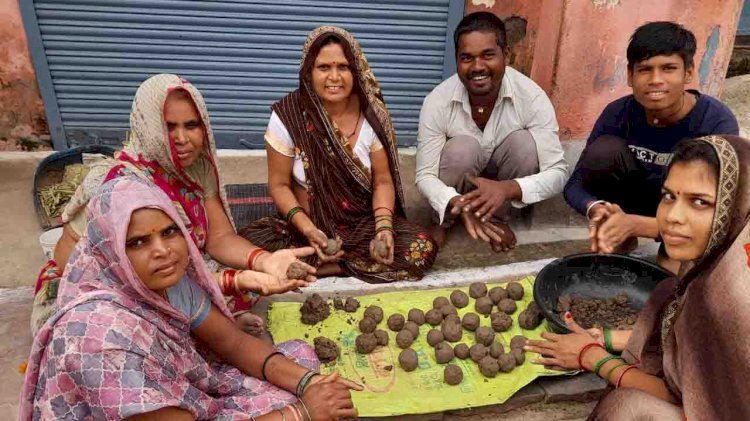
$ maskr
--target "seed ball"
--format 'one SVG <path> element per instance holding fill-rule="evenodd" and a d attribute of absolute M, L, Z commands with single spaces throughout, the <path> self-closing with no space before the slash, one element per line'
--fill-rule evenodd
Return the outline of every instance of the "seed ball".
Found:
<path fill-rule="evenodd" d="M 344 306 L 344 310 L 347 312 L 352 313 L 357 311 L 360 306 L 360 304 L 358 300 L 352 297 L 348 297 L 345 302 Z"/>
<path fill-rule="evenodd" d="M 498 360 L 489 356 L 485 356 L 479 363 L 479 370 L 485 377 L 492 378 L 496 376 L 500 368 L 498 362 Z"/>
<path fill-rule="evenodd" d="M 450 301 L 446 297 L 440 296 L 436 297 L 433 301 L 433 308 L 435 309 L 439 309 L 446 305 L 450 305 Z"/>
<path fill-rule="evenodd" d="M 333 303 L 334 309 L 338 310 L 342 310 L 344 309 L 344 305 L 343 301 L 340 297 L 336 297 L 335 299 L 334 297 Z"/>
<path fill-rule="evenodd" d="M 537 328 L 541 323 L 541 318 L 539 314 L 527 308 L 526 310 L 522 311 L 519 317 L 519 326 L 524 329 L 529 330 L 533 330 Z"/>
<path fill-rule="evenodd" d="M 389 337 L 387 332 L 381 329 L 377 329 L 374 333 L 378 343 L 378 345 L 383 346 L 384 346 L 388 345 L 389 341 Z"/>
<path fill-rule="evenodd" d="M 356 337 L 355 342 L 357 352 L 363 354 L 368 354 L 372 352 L 376 347 L 378 343 L 377 339 L 374 334 L 370 333 L 364 333 Z"/>
<path fill-rule="evenodd" d="M 450 342 L 457 342 L 461 340 L 463 331 L 460 320 L 457 316 L 453 316 L 444 320 L 441 327 L 442 332 L 445 339 Z"/>
<path fill-rule="evenodd" d="M 500 287 L 492 287 L 494 288 L 490 289 L 488 295 L 492 301 L 496 304 L 501 300 L 505 298 L 508 298 L 508 294 L 507 292 L 504 288 Z"/>
<path fill-rule="evenodd" d="M 498 309 L 503 312 L 507 314 L 512 314 L 516 312 L 517 308 L 516 302 L 509 298 L 505 298 L 507 299 L 502 299 L 498 304 Z"/>
<path fill-rule="evenodd" d="M 381 307 L 377 306 L 370 306 L 365 309 L 364 316 L 373 319 L 378 325 L 383 319 L 383 311 Z"/>
<path fill-rule="evenodd" d="M 523 348 L 526 344 L 527 340 L 527 338 L 521 335 L 516 335 L 511 339 L 510 344 L 511 349 L 519 348 Z"/>
<path fill-rule="evenodd" d="M 445 383 L 451 385 L 455 385 L 460 384 L 463 378 L 463 374 L 462 370 L 458 365 L 452 364 L 448 364 L 444 370 L 444 379 Z"/>
<path fill-rule="evenodd" d="M 475 313 L 466 313 L 463 318 L 462 322 L 462 326 L 466 329 L 471 331 L 475 331 L 479 326 L 480 322 L 479 316 Z"/>
<path fill-rule="evenodd" d="M 481 344 L 476 344 L 471 346 L 469 350 L 469 357 L 476 363 L 480 363 L 478 362 L 488 355 L 488 348 Z"/>
<path fill-rule="evenodd" d="M 522 299 L 524 295 L 524 288 L 520 283 L 516 282 L 509 282 L 506 288 L 508 293 L 508 297 L 516 301 L 518 301 Z"/>
<path fill-rule="evenodd" d="M 458 315 L 457 310 L 454 306 L 449 304 L 444 306 L 440 308 L 440 310 L 444 318 L 445 317 L 451 315 Z"/>
<path fill-rule="evenodd" d="M 454 348 L 454 353 L 457 358 L 461 359 L 465 359 L 469 357 L 469 347 L 468 345 L 463 343 L 458 343 Z"/>
<path fill-rule="evenodd" d="M 399 347 L 403 349 L 408 348 L 414 342 L 414 338 L 411 332 L 406 329 L 404 329 L 397 333 L 396 342 Z"/>
<path fill-rule="evenodd" d="M 525 361 L 525 353 L 523 349 L 521 348 L 513 348 L 510 353 L 514 358 L 518 366 L 522 365 Z"/>
<path fill-rule="evenodd" d="M 489 350 L 489 355 L 494 358 L 497 358 L 504 353 L 504 348 L 502 344 L 499 342 L 495 341 L 490 345 Z"/>
<path fill-rule="evenodd" d="M 374 320 L 368 317 L 366 317 L 359 321 L 359 328 L 362 333 L 372 333 L 376 330 L 377 324 Z"/>
<path fill-rule="evenodd" d="M 536 313 L 541 316 L 543 315 L 543 312 L 539 306 L 535 301 L 531 301 L 527 307 L 527 310 L 532 312 Z"/>
<path fill-rule="evenodd" d="M 435 347 L 435 356 L 437 363 L 441 364 L 445 364 L 453 360 L 454 356 L 454 352 L 452 347 L 446 342 L 440 342 Z"/>
<path fill-rule="evenodd" d="M 495 332 L 490 328 L 485 326 L 481 326 L 476 329 L 475 333 L 475 337 L 476 343 L 485 345 L 486 346 L 490 346 L 493 341 L 494 341 L 495 337 Z"/>
<path fill-rule="evenodd" d="M 420 309 L 414 308 L 409 311 L 408 316 L 408 320 L 413 322 L 420 326 L 424 324 L 425 322 L 425 313 Z"/>
<path fill-rule="evenodd" d="M 487 293 L 487 288 L 485 284 L 480 282 L 475 282 L 470 285 L 469 290 L 469 295 L 473 298 L 477 299 L 478 298 L 486 295 Z"/>
<path fill-rule="evenodd" d="M 475 301 L 475 308 L 478 313 L 485 315 L 487 315 L 491 313 L 493 307 L 493 303 L 491 299 L 486 296 L 482 296 Z"/>
<path fill-rule="evenodd" d="M 511 354 L 503 354 L 496 360 L 498 361 L 500 370 L 504 372 L 504 373 L 508 373 L 512 371 L 516 366 L 516 358 Z"/>
<path fill-rule="evenodd" d="M 395 331 L 399 331 L 404 328 L 405 320 L 402 314 L 392 314 L 388 319 L 387 324 L 390 330 Z"/>
<path fill-rule="evenodd" d="M 463 308 L 467 306 L 469 302 L 469 298 L 465 292 L 459 290 L 455 290 L 450 294 L 450 299 L 454 306 L 458 308 Z"/>
<path fill-rule="evenodd" d="M 493 330 L 497 332 L 504 332 L 508 330 L 512 325 L 513 320 L 508 314 L 501 312 L 496 312 L 491 314 L 491 325 Z"/>
<path fill-rule="evenodd" d="M 418 357 L 416 352 L 412 348 L 407 348 L 400 352 L 398 359 L 400 365 L 405 371 L 409 372 L 413 371 L 417 368 L 418 364 Z"/>
<path fill-rule="evenodd" d="M 428 332 L 427 337 L 427 341 L 430 346 L 434 347 L 439 343 L 443 341 L 444 339 L 443 335 L 441 331 L 436 329 L 432 329 Z"/>
<path fill-rule="evenodd" d="M 410 321 L 405 323 L 403 329 L 409 330 L 412 334 L 415 340 L 419 337 L 419 326 L 415 323 Z"/>
<path fill-rule="evenodd" d="M 442 322 L 443 318 L 443 316 L 440 310 L 434 309 L 432 309 L 427 312 L 425 316 L 426 322 L 433 326 L 437 326 L 438 325 Z"/>

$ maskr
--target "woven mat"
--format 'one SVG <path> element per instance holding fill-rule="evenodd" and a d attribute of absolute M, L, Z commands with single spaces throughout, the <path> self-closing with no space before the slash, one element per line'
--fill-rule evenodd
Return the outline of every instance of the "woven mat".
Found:
<path fill-rule="evenodd" d="M 260 184 L 231 184 L 225 185 L 225 189 L 231 214 L 238 229 L 245 226 L 251 222 L 264 217 L 277 215 L 277 211 L 272 199 L 269 194 L 267 184 L 264 183 Z"/>

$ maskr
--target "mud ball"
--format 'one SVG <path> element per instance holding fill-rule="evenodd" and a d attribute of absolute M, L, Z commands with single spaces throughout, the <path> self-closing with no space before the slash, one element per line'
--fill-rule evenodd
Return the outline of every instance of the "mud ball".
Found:
<path fill-rule="evenodd" d="M 498 309 L 503 312 L 507 314 L 511 314 L 515 313 L 517 309 L 517 305 L 515 301 L 509 298 L 505 298 L 507 299 L 502 299 L 498 304 Z"/>
<path fill-rule="evenodd" d="M 421 309 L 413 308 L 408 313 L 408 320 L 413 322 L 417 324 L 419 326 L 423 325 L 425 322 L 425 314 Z"/>
<path fill-rule="evenodd" d="M 306 299 L 300 309 L 301 315 L 301 319 L 304 324 L 313 325 L 327 318 L 330 314 L 330 308 L 327 302 L 318 294 L 314 293 Z"/>
<path fill-rule="evenodd" d="M 325 337 L 320 336 L 314 339 L 314 346 L 315 352 L 319 360 L 324 363 L 328 363 L 334 361 L 339 357 L 340 351 L 338 345 L 333 341 Z"/>
<path fill-rule="evenodd" d="M 512 355 L 516 362 L 517 367 L 518 366 L 522 365 L 525 361 L 525 353 L 523 349 L 521 348 L 515 348 L 511 350 L 510 355 Z"/>
<path fill-rule="evenodd" d="M 427 334 L 427 341 L 430 346 L 434 347 L 439 343 L 444 341 L 443 333 L 439 330 L 435 329 L 431 329 Z"/>
<path fill-rule="evenodd" d="M 402 330 L 404 326 L 405 322 L 403 315 L 399 314 L 392 314 L 388 319 L 387 324 L 389 329 L 396 332 Z"/>
<path fill-rule="evenodd" d="M 457 316 L 454 317 L 446 318 L 441 326 L 441 330 L 444 337 L 446 341 L 453 342 L 457 342 L 461 340 L 463 331 L 460 320 Z"/>
<path fill-rule="evenodd" d="M 414 342 L 414 338 L 411 332 L 407 329 L 403 329 L 397 334 L 396 338 L 396 342 L 399 347 L 403 349 L 407 348 Z"/>
<path fill-rule="evenodd" d="M 531 301 L 527 307 L 527 310 L 535 313 L 540 315 L 540 316 L 544 314 L 538 304 L 534 301 Z"/>
<path fill-rule="evenodd" d="M 497 358 L 504 353 L 504 348 L 502 344 L 499 342 L 495 341 L 490 345 L 489 350 L 489 355 L 494 358 Z"/>
<path fill-rule="evenodd" d="M 291 263 L 287 269 L 286 274 L 287 279 L 295 279 L 304 280 L 307 278 L 308 272 L 307 268 L 302 262 L 296 261 Z"/>
<path fill-rule="evenodd" d="M 378 306 L 370 306 L 365 309 L 364 313 L 364 317 L 368 317 L 374 320 L 376 324 L 378 324 L 382 321 L 384 316 L 382 308 Z"/>
<path fill-rule="evenodd" d="M 481 326 L 476 329 L 475 333 L 475 337 L 476 343 L 481 344 L 487 346 L 491 345 L 495 338 L 495 332 L 490 328 L 485 326 Z"/>
<path fill-rule="evenodd" d="M 475 313 L 466 313 L 463 318 L 462 322 L 462 326 L 466 329 L 470 331 L 474 331 L 478 328 L 480 324 L 480 320 L 479 316 Z"/>
<path fill-rule="evenodd" d="M 333 303 L 334 309 L 339 310 L 343 310 L 344 308 L 344 304 L 342 299 L 338 297 L 336 298 L 334 298 Z"/>
<path fill-rule="evenodd" d="M 469 302 L 469 298 L 465 292 L 458 290 L 454 290 L 450 296 L 450 300 L 456 308 L 463 308 L 467 306 Z"/>
<path fill-rule="evenodd" d="M 461 368 L 457 365 L 453 364 L 448 364 L 444 370 L 444 380 L 446 384 L 452 385 L 456 385 L 462 382 L 463 377 L 463 373 Z"/>
<path fill-rule="evenodd" d="M 375 254 L 384 260 L 389 258 L 390 252 L 390 248 L 387 242 L 378 238 L 377 237 L 374 241 L 373 247 Z"/>
<path fill-rule="evenodd" d="M 433 301 L 433 308 L 435 309 L 439 309 L 446 305 L 450 305 L 450 301 L 446 297 L 440 296 L 436 297 Z"/>
<path fill-rule="evenodd" d="M 490 289 L 488 295 L 492 301 L 496 304 L 500 302 L 500 300 L 505 299 L 503 298 L 508 298 L 508 294 L 506 290 L 504 288 L 500 287 L 492 287 L 494 288 Z"/>
<path fill-rule="evenodd" d="M 522 348 L 526 345 L 527 342 L 527 338 L 521 335 L 516 335 L 511 339 L 510 344 L 511 349 Z"/>
<path fill-rule="evenodd" d="M 509 282 L 506 287 L 506 290 L 508 294 L 508 297 L 516 301 L 518 301 L 522 299 L 524 295 L 524 288 L 520 283 L 516 282 Z"/>
<path fill-rule="evenodd" d="M 501 312 L 495 312 L 490 315 L 492 329 L 496 332 L 504 332 L 511 328 L 513 320 L 508 314 Z"/>
<path fill-rule="evenodd" d="M 450 304 L 444 306 L 439 309 L 444 317 L 451 315 L 458 315 L 457 308 Z"/>
<path fill-rule="evenodd" d="M 540 325 L 542 320 L 539 314 L 531 310 L 525 309 L 519 316 L 519 323 L 520 327 L 527 330 L 531 330 L 535 329 Z"/>
<path fill-rule="evenodd" d="M 486 356 L 480 360 L 478 364 L 480 372 L 486 377 L 491 378 L 495 377 L 497 375 L 500 368 L 499 365 L 498 360 L 490 356 Z"/>
<path fill-rule="evenodd" d="M 454 356 L 454 352 L 452 347 L 446 342 L 440 342 L 435 347 L 435 356 L 437 363 L 441 364 L 445 364 L 453 360 Z"/>
<path fill-rule="evenodd" d="M 407 348 L 400 352 L 398 359 L 401 368 L 408 372 L 414 371 L 418 365 L 418 357 L 416 352 L 412 348 Z"/>
<path fill-rule="evenodd" d="M 384 346 L 388 345 L 389 341 L 389 337 L 387 332 L 385 330 L 379 329 L 374 332 L 374 334 L 377 340 L 379 346 Z"/>
<path fill-rule="evenodd" d="M 373 333 L 364 333 L 356 337 L 355 342 L 356 349 L 358 353 L 363 354 L 368 354 L 372 352 L 376 347 L 378 345 L 378 341 L 376 337 Z"/>
<path fill-rule="evenodd" d="M 377 326 L 377 323 L 369 317 L 366 317 L 361 320 L 360 320 L 358 325 L 361 332 L 364 333 L 372 333 L 376 330 Z"/>
<path fill-rule="evenodd" d="M 419 326 L 415 323 L 410 321 L 405 323 L 403 329 L 409 330 L 412 334 L 415 340 L 419 337 Z"/>
<path fill-rule="evenodd" d="M 344 306 L 344 310 L 347 312 L 352 313 L 356 312 L 360 306 L 360 304 L 358 300 L 352 297 L 348 297 L 345 302 Z"/>
<path fill-rule="evenodd" d="M 470 285 L 469 290 L 469 295 L 473 298 L 478 298 L 486 295 L 487 293 L 487 288 L 485 284 L 480 282 L 475 282 Z"/>
<path fill-rule="evenodd" d="M 324 253 L 328 255 L 333 255 L 339 252 L 343 243 L 342 238 L 336 237 L 338 238 L 327 238 L 327 246 L 323 250 Z"/>
<path fill-rule="evenodd" d="M 475 302 L 475 308 L 477 312 L 481 314 L 486 315 L 490 314 L 492 310 L 494 304 L 490 298 L 485 296 L 478 298 Z"/>
<path fill-rule="evenodd" d="M 443 316 L 440 310 L 434 309 L 432 309 L 427 312 L 425 316 L 426 322 L 433 326 L 437 326 L 438 325 L 442 322 L 443 318 Z"/>
<path fill-rule="evenodd" d="M 469 347 L 467 344 L 461 343 L 457 344 L 454 348 L 454 353 L 457 358 L 461 359 L 465 359 L 469 357 Z"/>
<path fill-rule="evenodd" d="M 510 354 L 502 354 L 497 360 L 498 363 L 502 372 L 507 373 L 511 372 L 515 368 L 517 364 L 516 359 L 513 355 L 509 353 Z"/>
<path fill-rule="evenodd" d="M 481 344 L 476 344 L 471 346 L 469 350 L 469 355 L 473 362 L 479 363 L 482 359 L 488 355 L 488 348 Z"/>

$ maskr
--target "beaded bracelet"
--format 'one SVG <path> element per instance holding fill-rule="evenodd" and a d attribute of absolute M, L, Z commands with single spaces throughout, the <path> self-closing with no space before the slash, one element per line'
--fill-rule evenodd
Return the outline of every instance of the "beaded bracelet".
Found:
<path fill-rule="evenodd" d="M 247 268 L 251 270 L 254 270 L 255 262 L 259 256 L 266 252 L 268 252 L 262 248 L 258 247 L 249 252 L 247 258 Z"/>
<path fill-rule="evenodd" d="M 283 356 L 284 354 L 278 351 L 275 351 L 268 355 L 264 360 L 261 370 L 261 380 L 262 380 L 266 381 L 267 379 L 265 372 L 266 366 L 270 359 L 275 356 L 277 355 L 281 355 Z"/>
<path fill-rule="evenodd" d="M 630 370 L 636 368 L 636 367 L 637 366 L 631 365 L 629 367 L 624 370 L 618 379 L 618 380 L 615 387 L 618 388 L 619 388 L 623 378 L 624 378 L 624 375 Z"/>
<path fill-rule="evenodd" d="M 304 211 L 302 207 L 298 206 L 296 206 L 289 210 L 286 216 L 286 221 L 289 223 L 291 223 L 292 219 L 295 214 L 299 212 Z"/>
<path fill-rule="evenodd" d="M 579 368 L 583 370 L 582 358 L 585 352 L 590 349 L 594 347 L 598 347 L 604 350 L 605 349 L 602 345 L 597 342 L 593 342 L 584 346 L 579 353 L 578 356 L 577 360 Z"/>
<path fill-rule="evenodd" d="M 603 366 L 605 364 L 610 361 L 617 359 L 617 360 L 621 360 L 625 361 L 620 357 L 615 355 L 608 355 L 597 362 L 594 369 L 594 373 L 598 375 L 599 377 L 599 372 Z"/>
<path fill-rule="evenodd" d="M 616 365 L 607 371 L 607 372 L 604 377 L 607 382 L 609 383 L 611 379 L 610 378 L 611 376 L 614 372 L 617 369 L 624 366 L 628 366 L 630 364 L 623 362 L 617 365 Z"/>
<path fill-rule="evenodd" d="M 607 327 L 603 328 L 603 336 L 605 347 L 605 348 L 608 352 L 613 353 L 615 352 L 613 348 L 612 343 L 611 330 Z"/>

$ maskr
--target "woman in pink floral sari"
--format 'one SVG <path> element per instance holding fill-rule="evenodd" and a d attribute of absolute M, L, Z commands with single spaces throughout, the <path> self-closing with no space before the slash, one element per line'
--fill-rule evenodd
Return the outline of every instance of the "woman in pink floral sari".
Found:
<path fill-rule="evenodd" d="M 266 420 L 293 419 L 322 420 L 356 417 L 349 390 L 362 387 L 334 374 L 327 376 L 317 374 L 318 362 L 312 349 L 302 341 L 290 341 L 274 347 L 239 330 L 232 321 L 232 316 L 198 249 L 168 196 L 152 184 L 132 176 L 125 176 L 106 183 L 89 202 L 87 232 L 74 251 L 60 286 L 58 300 L 60 308 L 45 324 L 35 338 L 20 401 L 20 419 L 175 419 Z M 214 361 L 204 349 L 220 359 Z"/>

